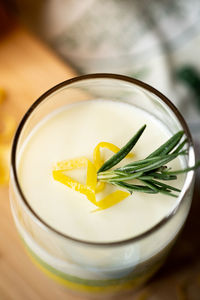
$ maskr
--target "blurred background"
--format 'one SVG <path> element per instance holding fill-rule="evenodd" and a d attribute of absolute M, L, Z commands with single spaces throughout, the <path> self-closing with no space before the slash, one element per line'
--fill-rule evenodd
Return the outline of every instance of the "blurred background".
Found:
<path fill-rule="evenodd" d="M 122 0 L 35 0 L 6 0 L 0 2 L 0 109 L 1 121 L 0 144 L 0 193 L 1 197 L 0 202 L 1 213 L 0 223 L 2 229 L 0 233 L 0 299 L 79 299 L 72 296 L 65 297 L 63 292 L 45 278 L 29 261 L 24 254 L 13 225 L 10 214 L 7 191 L 9 151 L 12 137 L 18 122 L 26 110 L 40 94 L 57 83 L 68 78 L 81 74 L 103 72 L 123 74 L 137 78 L 150 84 L 167 96 L 179 109 L 185 118 L 191 130 L 195 144 L 198 157 L 200 152 L 200 0 L 194 0 Z M 200 209 L 198 184 L 196 184 L 194 199 L 191 212 L 186 225 L 166 264 L 156 276 L 139 295 L 132 299 L 155 299 L 200 300 L 200 245 L 199 234 L 200 226 L 199 215 Z"/>
<path fill-rule="evenodd" d="M 126 74 L 140 79 L 154 86 L 166 95 L 179 107 L 189 123 L 194 134 L 199 134 L 200 88 L 195 89 L 194 82 L 197 74 L 200 70 L 199 52 L 200 48 L 200 2 L 196 0 L 189 1 L 185 0 L 142 0 L 138 1 L 130 0 L 121 1 L 117 0 L 86 0 L 82 1 L 74 0 L 62 0 L 38 1 L 16 0 L 16 10 L 22 21 L 61 55 L 79 73 L 109 72 Z"/>

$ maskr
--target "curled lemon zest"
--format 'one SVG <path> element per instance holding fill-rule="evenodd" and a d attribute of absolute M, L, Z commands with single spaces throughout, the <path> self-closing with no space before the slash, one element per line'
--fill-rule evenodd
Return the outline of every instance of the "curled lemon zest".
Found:
<path fill-rule="evenodd" d="M 96 170 L 94 165 L 90 160 L 85 157 L 80 157 L 78 158 L 72 159 L 59 162 L 56 164 L 54 172 L 55 171 L 67 171 L 79 168 L 86 167 L 87 167 L 87 173 L 86 186 L 88 186 L 92 189 L 95 190 L 97 182 L 97 175 Z M 73 180 L 73 182 L 76 182 L 80 184 L 79 182 Z M 68 178 L 71 178 L 69 177 L 65 176 Z"/>
<path fill-rule="evenodd" d="M 0 126 L 0 185 L 4 185 L 8 184 L 9 178 L 9 171 L 10 151 L 10 147 L 11 139 L 14 133 L 16 125 L 15 119 L 11 116 L 1 111 L 0 114 L 0 121 L 1 119 Z M 6 97 L 6 93 L 4 89 L 0 88 L 0 104 L 2 104 Z"/>
<path fill-rule="evenodd" d="M 0 185 L 6 185 L 8 183 L 9 179 L 9 168 L 10 152 L 10 145 L 0 145 Z"/>
<path fill-rule="evenodd" d="M 81 157 L 72 159 L 68 160 L 65 160 L 58 162 L 57 163 L 55 167 L 55 168 L 59 170 L 66 171 L 74 169 L 83 167 L 87 166 L 87 164 L 89 160 L 85 157 Z"/>
<path fill-rule="evenodd" d="M 119 152 L 120 148 L 113 144 L 108 142 L 100 142 L 94 149 L 93 153 L 93 157 L 94 163 L 97 169 L 97 170 L 103 165 L 104 161 L 101 157 L 100 148 L 106 148 L 110 150 L 115 153 Z M 130 153 L 126 156 L 128 158 L 132 158 L 134 154 Z"/>
<path fill-rule="evenodd" d="M 95 192 L 98 193 L 102 191 L 105 187 L 105 183 L 103 182 L 97 182 L 96 189 L 95 187 Z"/>
<path fill-rule="evenodd" d="M 103 190 L 105 186 L 105 182 L 97 182 L 97 170 L 103 165 L 104 161 L 101 156 L 100 148 L 106 148 L 110 150 L 116 154 L 120 149 L 120 148 L 111 143 L 105 142 L 100 142 L 95 148 L 93 152 L 93 157 L 94 163 L 85 157 L 81 157 L 68 160 L 64 160 L 57 163 L 54 168 L 53 173 L 53 179 L 67 186 L 72 189 L 85 195 L 91 203 L 98 207 L 94 212 L 100 211 L 108 208 L 113 206 L 128 197 L 130 193 L 119 190 L 112 192 L 102 199 L 98 201 L 96 199 L 96 194 Z M 81 168 L 86 166 L 87 170 L 86 184 L 83 184 L 75 180 L 68 176 L 63 173 L 64 172 L 79 168 Z M 125 157 L 132 157 L 134 154 L 130 153 Z"/>
<path fill-rule="evenodd" d="M 0 142 L 3 143 L 10 141 L 13 135 L 16 125 L 15 119 L 11 116 L 6 114 L 4 114 L 2 118 L 3 131 L 2 129 L 0 132 Z"/>
<path fill-rule="evenodd" d="M 63 184 L 74 190 L 83 194 L 86 195 L 86 196 L 90 202 L 92 202 L 95 206 L 96 204 L 96 199 L 95 192 L 90 186 L 84 185 L 79 182 L 74 180 L 70 177 L 67 176 L 61 172 L 57 170 L 54 170 L 53 173 L 53 178 Z"/>
<path fill-rule="evenodd" d="M 122 191 L 118 190 L 112 193 L 111 193 L 99 201 L 96 200 L 95 190 L 93 190 L 90 186 L 81 184 L 80 182 L 74 180 L 70 177 L 67 176 L 58 170 L 53 170 L 53 176 L 54 180 L 58 181 L 72 189 L 85 195 L 91 203 L 92 203 L 99 208 L 93 211 L 100 211 L 108 208 L 118 203 L 123 200 L 130 195 L 128 194 L 130 193 Z"/>
<path fill-rule="evenodd" d="M 95 166 L 97 170 L 103 165 L 104 161 L 101 157 L 101 154 L 100 149 L 102 148 L 106 148 L 115 153 L 117 153 L 120 149 L 120 148 L 113 144 L 108 142 L 100 142 L 94 149 L 93 154 L 93 158 Z M 102 191 L 105 187 L 105 183 L 103 182 L 98 182 L 96 188 L 96 193 L 98 193 Z M 129 158 L 133 157 L 133 155 L 134 154 L 130 153 L 126 156 Z"/>
<path fill-rule="evenodd" d="M 128 192 L 125 192 L 120 190 L 116 190 L 105 197 L 96 203 L 99 208 L 93 211 L 94 212 L 100 211 L 111 207 L 120 202 L 130 195 Z"/>
<path fill-rule="evenodd" d="M 85 157 L 81 157 L 77 158 L 63 161 L 57 163 L 55 167 L 55 170 L 53 170 L 53 178 L 58 181 L 64 184 L 70 188 L 85 195 L 88 199 L 91 202 L 95 205 L 96 205 L 96 201 L 95 190 L 97 182 L 97 176 L 96 169 L 94 165 L 90 160 Z M 63 174 L 64 171 L 68 171 L 74 169 L 80 168 L 83 167 L 87 167 L 87 174 L 86 185 L 82 184 L 79 182 Z"/>

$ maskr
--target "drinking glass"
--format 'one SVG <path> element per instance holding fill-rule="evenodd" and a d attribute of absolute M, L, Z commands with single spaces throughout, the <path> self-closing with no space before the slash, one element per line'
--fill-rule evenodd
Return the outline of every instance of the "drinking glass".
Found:
<path fill-rule="evenodd" d="M 71 290 L 97 297 L 106 297 L 123 293 L 139 287 L 156 272 L 165 260 L 166 256 L 177 237 L 187 217 L 191 202 L 194 179 L 194 171 L 189 171 L 185 176 L 184 184 L 176 203 L 169 214 L 164 217 L 161 221 L 141 234 L 127 239 L 114 242 L 93 242 L 75 238 L 58 231 L 45 221 L 33 210 L 29 201 L 25 196 L 18 177 L 18 162 L 21 150 L 28 136 L 38 123 L 49 114 L 58 109 L 78 101 L 94 101 L 100 99 L 123 102 L 140 108 L 148 112 L 160 120 L 169 130 L 173 134 L 183 129 L 188 141 L 188 156 L 183 158 L 186 166 L 193 166 L 195 162 L 194 151 L 190 133 L 183 118 L 175 106 L 163 95 L 152 87 L 140 81 L 122 75 L 106 74 L 90 74 L 65 81 L 55 86 L 45 93 L 32 105 L 24 116 L 17 130 L 13 143 L 11 159 L 10 194 L 10 199 L 12 212 L 16 226 L 25 247 L 34 262 L 50 277 Z"/>

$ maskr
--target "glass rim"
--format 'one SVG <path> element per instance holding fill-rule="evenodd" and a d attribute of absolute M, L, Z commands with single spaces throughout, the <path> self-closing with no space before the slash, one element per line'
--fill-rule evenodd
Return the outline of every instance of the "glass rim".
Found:
<path fill-rule="evenodd" d="M 42 94 L 29 108 L 22 118 L 19 124 L 14 137 L 12 146 L 11 155 L 11 173 L 12 175 L 10 179 L 11 181 L 13 178 L 18 193 L 23 204 L 28 212 L 36 221 L 40 226 L 49 231 L 61 237 L 83 245 L 86 245 L 102 247 L 118 246 L 127 244 L 141 240 L 152 234 L 162 227 L 176 214 L 180 207 L 190 187 L 194 177 L 194 171 L 189 171 L 186 176 L 182 190 L 183 191 L 182 196 L 175 207 L 166 216 L 153 226 L 147 230 L 133 237 L 128 238 L 123 240 L 108 242 L 95 242 L 79 239 L 63 233 L 56 229 L 50 225 L 45 221 L 34 211 L 29 203 L 26 199 L 19 182 L 17 172 L 16 161 L 16 157 L 18 142 L 22 131 L 24 127 L 30 116 L 41 103 L 49 96 L 63 87 L 68 86 L 74 83 L 80 82 L 85 80 L 96 79 L 111 79 L 118 80 L 130 83 L 140 87 L 155 95 L 163 101 L 173 112 L 180 123 L 188 140 L 189 149 L 188 158 L 192 155 L 194 156 L 194 151 L 192 138 L 190 132 L 186 123 L 183 117 L 176 107 L 169 99 L 156 89 L 149 85 L 137 79 L 133 78 L 123 75 L 108 73 L 95 73 L 93 74 L 83 75 L 71 78 L 59 83 Z"/>

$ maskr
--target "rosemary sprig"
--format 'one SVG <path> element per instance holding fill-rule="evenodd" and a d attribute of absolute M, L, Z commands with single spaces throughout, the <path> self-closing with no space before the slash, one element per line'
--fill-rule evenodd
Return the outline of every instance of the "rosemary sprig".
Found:
<path fill-rule="evenodd" d="M 175 134 L 157 149 L 145 158 L 141 160 L 132 162 L 128 164 L 113 170 L 109 170 L 114 166 L 117 165 L 133 148 L 141 136 L 147 125 L 143 125 L 138 131 L 124 147 L 117 153 L 104 163 L 102 167 L 98 171 L 98 180 L 101 181 L 106 182 L 125 189 L 131 193 L 134 191 L 154 194 L 161 193 L 169 195 L 173 197 L 177 197 L 180 190 L 168 184 L 161 182 L 164 181 L 177 180 L 177 174 L 184 173 L 195 169 L 200 166 L 200 160 L 193 167 L 173 171 L 165 165 L 180 155 L 186 155 L 188 151 L 183 149 L 187 142 L 187 138 L 180 142 L 185 132 L 180 131 Z M 135 179 L 143 184 L 137 184 L 129 183 L 129 181 Z M 176 194 L 172 192 L 177 192 Z"/>
<path fill-rule="evenodd" d="M 98 172 L 102 172 L 107 170 L 111 168 L 120 162 L 132 149 L 137 142 L 146 127 L 146 125 L 144 125 L 144 126 L 140 128 L 138 132 L 134 135 L 124 147 L 120 149 L 120 151 L 115 154 L 108 160 L 107 160 L 99 170 Z"/>

